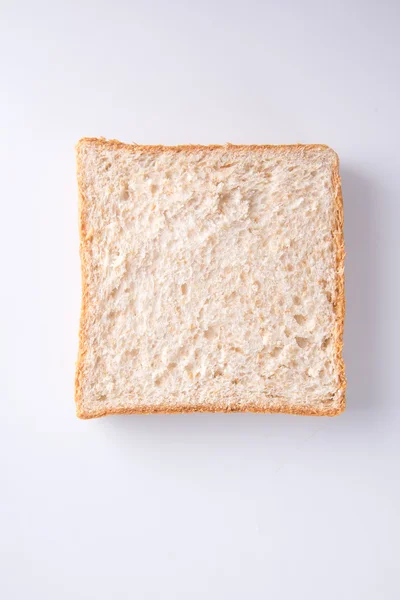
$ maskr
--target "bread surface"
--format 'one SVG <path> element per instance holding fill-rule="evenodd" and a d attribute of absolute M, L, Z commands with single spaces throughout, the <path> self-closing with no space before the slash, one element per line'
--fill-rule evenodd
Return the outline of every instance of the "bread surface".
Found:
<path fill-rule="evenodd" d="M 165 413 L 199 411 L 237 411 L 282 412 L 311 415 L 337 415 L 345 409 L 345 380 L 342 350 L 344 312 L 343 243 L 343 212 L 338 157 L 329 147 L 320 145 L 265 146 L 141 146 L 84 137 L 77 145 L 78 180 L 80 203 L 80 248 L 82 268 L 82 305 L 78 362 L 76 376 L 76 403 L 78 417 L 89 418 L 118 413 Z"/>

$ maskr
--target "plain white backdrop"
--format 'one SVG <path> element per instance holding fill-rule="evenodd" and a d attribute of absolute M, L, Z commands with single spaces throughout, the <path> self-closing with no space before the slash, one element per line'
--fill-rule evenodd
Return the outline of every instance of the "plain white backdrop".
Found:
<path fill-rule="evenodd" d="M 0 0 L 0 134 L 2 282 L 1 286 L 0 557 L 0 597 L 5 600 L 211 599 L 336 600 L 397 600 L 400 596 L 398 566 L 400 531 L 400 389 L 399 382 L 400 296 L 399 268 L 400 166 L 398 143 L 400 136 L 400 4 L 395 0 L 283 0 L 115 1 Z M 335 419 L 243 414 L 110 417 L 86 422 L 76 419 L 73 394 L 80 298 L 80 285 L 74 145 L 81 136 L 101 136 L 142 143 L 328 143 L 340 154 L 345 208 L 347 318 L 344 342 L 348 381 L 348 409 Z"/>

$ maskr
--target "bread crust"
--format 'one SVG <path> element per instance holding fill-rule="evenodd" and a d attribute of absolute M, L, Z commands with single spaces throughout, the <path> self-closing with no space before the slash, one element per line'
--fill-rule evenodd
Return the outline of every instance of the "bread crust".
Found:
<path fill-rule="evenodd" d="M 135 153 L 143 149 L 154 154 L 167 150 L 176 152 L 206 150 L 211 151 L 227 147 L 238 150 L 248 149 L 253 150 L 263 150 L 271 148 L 278 152 L 299 149 L 306 151 L 312 149 L 328 149 L 334 152 L 329 146 L 321 144 L 261 145 L 179 145 L 175 146 L 126 144 L 117 140 L 107 140 L 103 138 L 86 138 L 80 139 L 76 146 L 79 205 L 79 224 L 82 294 L 79 336 L 79 345 L 75 381 L 75 400 L 77 416 L 82 419 L 90 419 L 115 414 L 171 414 L 197 412 L 201 413 L 224 412 L 282 413 L 309 416 L 337 416 L 345 410 L 345 396 L 346 382 L 344 361 L 342 356 L 345 308 L 344 277 L 344 260 L 345 256 L 343 226 L 344 221 L 343 202 L 339 169 L 339 159 L 336 153 L 332 174 L 332 183 L 335 211 L 333 222 L 332 236 L 336 250 L 336 295 L 334 305 L 336 320 L 334 335 L 335 341 L 335 353 L 339 374 L 339 386 L 336 394 L 340 401 L 333 406 L 328 404 L 324 405 L 317 401 L 315 405 L 291 405 L 284 401 L 268 406 L 262 406 L 258 403 L 244 403 L 237 399 L 228 398 L 219 404 L 203 402 L 196 405 L 189 404 L 171 405 L 145 405 L 132 407 L 118 406 L 87 409 L 83 406 L 82 387 L 85 356 L 88 350 L 86 336 L 88 305 L 89 268 L 85 255 L 85 245 L 88 241 L 84 211 L 86 201 L 83 182 L 83 166 L 79 150 L 80 146 L 91 143 L 101 146 Z"/>
<path fill-rule="evenodd" d="M 332 174 L 332 184 L 334 192 L 334 201 L 335 209 L 333 233 L 333 237 L 336 250 L 336 294 L 334 308 L 336 317 L 335 340 L 336 359 L 339 372 L 339 392 L 341 393 L 339 405 L 336 410 L 335 415 L 341 414 L 345 409 L 346 403 L 346 384 L 345 367 L 342 353 L 343 349 L 344 319 L 345 321 L 345 293 L 344 270 L 345 249 L 344 240 L 344 213 L 340 174 L 339 167 L 339 159 L 336 153 L 336 160 Z"/>

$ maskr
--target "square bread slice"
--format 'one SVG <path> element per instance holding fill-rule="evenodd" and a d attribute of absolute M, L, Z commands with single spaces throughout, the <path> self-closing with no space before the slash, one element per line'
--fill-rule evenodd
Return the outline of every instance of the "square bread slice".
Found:
<path fill-rule="evenodd" d="M 281 412 L 309 415 L 337 415 L 345 409 L 345 380 L 342 350 L 344 311 L 344 263 L 343 212 L 338 157 L 331 148 L 321 145 L 257 146 L 144 146 L 87 138 L 77 144 L 83 300 L 76 382 L 77 416 L 87 418 L 119 413 L 167 413 L 197 411 L 236 411 Z"/>

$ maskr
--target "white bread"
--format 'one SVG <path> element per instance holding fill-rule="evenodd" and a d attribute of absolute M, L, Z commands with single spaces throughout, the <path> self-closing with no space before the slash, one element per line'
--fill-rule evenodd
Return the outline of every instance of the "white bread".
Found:
<path fill-rule="evenodd" d="M 137 413 L 202 411 L 252 411 L 323 415 L 338 415 L 345 407 L 345 382 L 342 348 L 344 309 L 343 259 L 343 213 L 337 153 L 322 145 L 265 146 L 140 146 L 86 137 L 77 144 L 83 298 L 76 384 L 77 415 L 83 419 L 116 413 Z"/>

